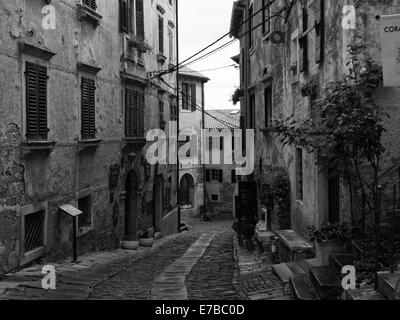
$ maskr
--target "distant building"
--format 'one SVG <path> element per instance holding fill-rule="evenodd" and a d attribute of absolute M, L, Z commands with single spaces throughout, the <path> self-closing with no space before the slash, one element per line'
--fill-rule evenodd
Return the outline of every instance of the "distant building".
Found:
<path fill-rule="evenodd" d="M 201 162 L 201 130 L 203 127 L 203 112 L 205 104 L 205 93 L 204 86 L 210 79 L 196 71 L 184 66 L 180 71 L 179 78 L 179 85 L 182 96 L 179 109 L 180 115 L 180 131 L 187 133 L 197 133 L 198 142 L 197 140 L 198 151 L 197 157 L 188 153 L 187 156 L 193 158 L 193 162 L 180 165 L 180 185 L 179 200 L 182 210 L 182 219 L 198 217 L 200 213 L 199 209 L 204 205 L 204 168 Z"/>
<path fill-rule="evenodd" d="M 222 137 L 218 143 L 218 144 L 209 139 L 210 150 L 215 151 L 215 149 L 219 149 L 221 156 L 220 164 L 210 164 L 205 166 L 206 172 L 205 178 L 206 184 L 206 194 L 212 206 L 213 218 L 233 218 L 234 214 L 234 196 L 236 184 L 242 178 L 236 175 L 235 164 L 224 164 L 224 151 L 225 143 Z M 233 136 L 233 129 L 240 129 L 240 110 L 222 109 L 224 110 L 206 110 L 207 114 L 205 116 L 205 128 L 211 130 L 215 129 L 219 131 L 221 130 L 228 129 L 232 130 L 232 138 Z"/>

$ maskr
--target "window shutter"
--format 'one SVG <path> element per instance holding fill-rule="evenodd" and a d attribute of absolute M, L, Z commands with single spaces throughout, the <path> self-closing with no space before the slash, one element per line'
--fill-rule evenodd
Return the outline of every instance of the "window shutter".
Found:
<path fill-rule="evenodd" d="M 81 131 L 82 139 L 85 140 L 90 139 L 94 139 L 96 135 L 95 120 L 95 80 L 87 78 L 82 78 L 81 91 Z"/>
<path fill-rule="evenodd" d="M 299 66 L 300 72 L 304 72 L 306 70 L 307 66 L 307 36 L 303 36 L 304 30 L 307 26 L 305 25 L 304 24 L 306 16 L 306 10 L 304 6 L 302 6 L 300 11 L 299 22 Z"/>
<path fill-rule="evenodd" d="M 223 183 L 223 170 L 219 170 L 219 176 L 218 174 L 219 178 L 219 182 L 222 183 Z"/>
<path fill-rule="evenodd" d="M 210 170 L 208 169 L 206 169 L 206 182 L 210 182 Z"/>
<path fill-rule="evenodd" d="M 231 181 L 234 185 L 236 182 L 236 170 L 232 170 L 231 173 Z"/>
<path fill-rule="evenodd" d="M 191 111 L 194 112 L 197 110 L 197 105 L 196 88 L 196 84 L 191 84 Z"/>
<path fill-rule="evenodd" d="M 145 35 L 144 26 L 144 5 L 143 0 L 136 0 L 136 35 L 143 40 L 144 40 Z"/>
<path fill-rule="evenodd" d="M 26 65 L 26 101 L 27 123 L 27 138 L 33 140 L 47 140 L 48 136 L 47 113 L 47 82 L 48 78 L 47 73 L 47 68 L 45 67 L 27 62 Z"/>
<path fill-rule="evenodd" d="M 160 53 L 164 53 L 164 21 L 162 17 L 159 17 L 159 51 Z"/>
<path fill-rule="evenodd" d="M 127 33 L 128 31 L 128 4 L 127 0 L 121 0 L 119 1 L 120 15 L 120 30 Z"/>
<path fill-rule="evenodd" d="M 324 23 L 323 25 L 324 17 L 324 4 L 323 0 L 315 0 L 315 20 L 316 18 L 315 25 L 315 62 L 318 63 L 322 62 L 323 58 L 323 37 Z"/>

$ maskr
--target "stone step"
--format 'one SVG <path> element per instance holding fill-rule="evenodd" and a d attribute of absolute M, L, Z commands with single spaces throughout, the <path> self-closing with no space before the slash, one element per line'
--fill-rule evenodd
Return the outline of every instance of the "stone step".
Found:
<path fill-rule="evenodd" d="M 295 296 L 297 300 L 319 300 L 318 294 L 317 293 L 311 284 L 306 276 L 307 275 L 296 275 L 290 278 L 290 280 L 291 286 L 293 290 Z"/>
<path fill-rule="evenodd" d="M 371 301 L 382 300 L 386 300 L 386 299 L 380 292 L 376 291 L 373 287 L 368 287 L 370 288 L 365 288 L 345 291 L 343 295 L 342 296 L 342 300 L 361 301 Z"/>
<path fill-rule="evenodd" d="M 348 266 L 354 266 L 355 260 L 356 262 L 356 258 L 355 256 L 351 254 L 339 253 L 332 253 L 330 257 L 330 263 L 332 267 L 336 270 L 337 274 L 339 274 L 340 275 L 343 268 L 343 267 Z"/>
<path fill-rule="evenodd" d="M 400 300 L 400 272 L 391 273 L 389 272 L 378 272 L 378 290 L 389 300 Z"/>
<path fill-rule="evenodd" d="M 317 267 L 322 267 L 322 266 L 319 260 L 315 258 L 316 259 L 311 259 L 298 261 L 296 262 L 298 266 L 300 266 L 304 271 L 307 276 L 308 277 L 309 277 L 311 269 Z"/>
<path fill-rule="evenodd" d="M 336 270 L 331 267 L 315 267 L 310 270 L 310 277 L 313 284 L 318 294 L 321 299 L 332 300 L 337 300 L 340 296 L 343 290 L 341 284 L 340 278 L 336 275 Z"/>
<path fill-rule="evenodd" d="M 287 263 L 288 268 L 292 271 L 294 275 L 306 275 L 306 272 L 298 263 L 294 262 L 289 262 L 291 263 Z"/>
<path fill-rule="evenodd" d="M 283 283 L 289 283 L 292 276 L 294 276 L 294 274 L 289 267 L 288 267 L 286 263 L 283 263 L 275 265 L 272 266 L 272 270 L 273 274 L 277 276 Z"/>

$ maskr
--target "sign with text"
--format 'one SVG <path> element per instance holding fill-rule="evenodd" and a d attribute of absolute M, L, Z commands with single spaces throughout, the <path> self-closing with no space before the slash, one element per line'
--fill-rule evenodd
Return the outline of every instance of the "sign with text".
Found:
<path fill-rule="evenodd" d="M 380 19 L 381 42 L 382 48 L 382 60 L 384 83 L 384 87 L 395 86 L 400 86 L 400 13 L 395 15 L 391 15 L 381 16 Z"/>

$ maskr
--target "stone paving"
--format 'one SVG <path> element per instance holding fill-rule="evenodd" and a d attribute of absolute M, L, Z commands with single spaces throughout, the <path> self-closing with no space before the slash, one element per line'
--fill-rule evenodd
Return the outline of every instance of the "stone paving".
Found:
<path fill-rule="evenodd" d="M 152 299 L 163 300 L 250 300 L 289 299 L 287 289 L 271 274 L 271 265 L 268 252 L 264 253 L 250 252 L 243 248 L 239 248 L 234 232 L 231 228 L 232 222 L 203 222 L 193 221 L 188 223 L 191 231 L 161 239 L 151 248 L 141 248 L 136 251 L 117 250 L 86 255 L 80 258 L 81 262 L 75 265 L 65 260 L 54 265 L 57 271 L 57 290 L 46 291 L 41 288 L 42 273 L 40 265 L 7 275 L 4 282 L 0 282 L 0 300 L 82 300 L 86 299 L 99 300 L 148 300 Z"/>

